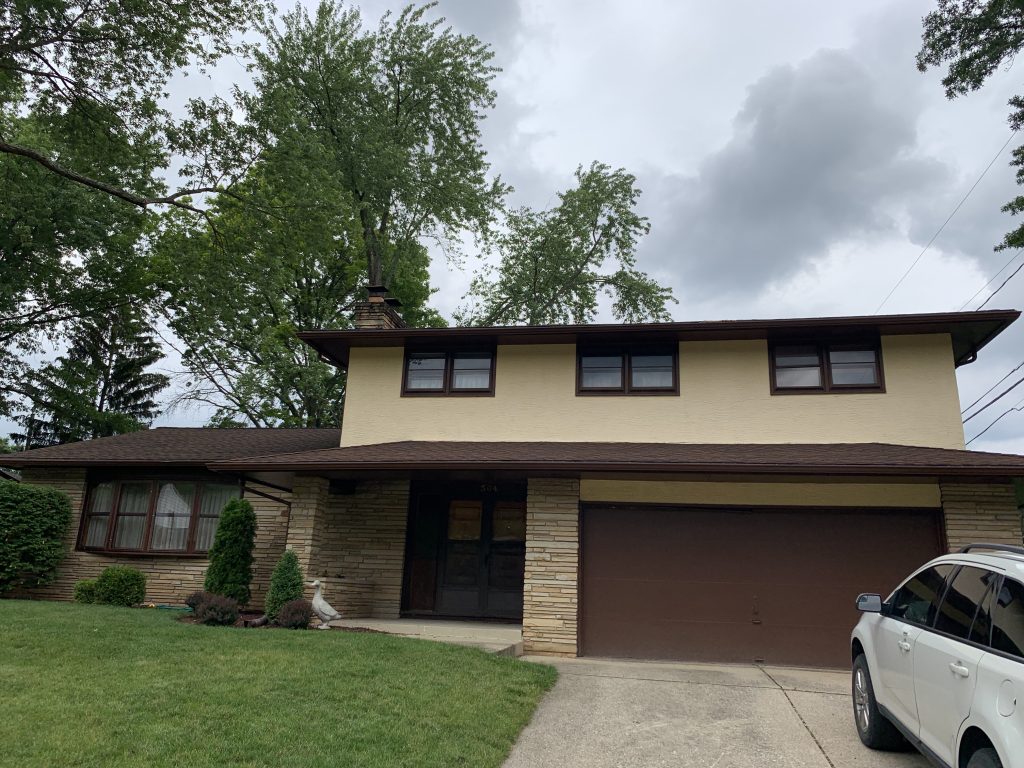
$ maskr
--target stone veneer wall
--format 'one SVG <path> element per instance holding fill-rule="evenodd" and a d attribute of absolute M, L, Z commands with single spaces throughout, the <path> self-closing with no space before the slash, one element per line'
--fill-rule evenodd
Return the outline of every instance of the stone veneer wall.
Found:
<path fill-rule="evenodd" d="M 530 478 L 528 482 L 526 550 L 524 588 L 523 646 L 526 653 L 577 656 L 579 555 L 579 481 L 575 479 Z"/>
<path fill-rule="evenodd" d="M 360 481 L 354 493 L 330 495 L 326 501 L 326 513 L 311 573 L 324 583 L 324 596 L 345 617 L 397 618 L 400 613 L 409 500 L 409 480 Z"/>
<path fill-rule="evenodd" d="M 1021 512 L 1018 508 L 1013 484 L 940 483 L 940 489 L 947 537 L 950 551 L 956 551 L 965 545 L 974 542 L 984 542 L 1023 545 Z"/>
<path fill-rule="evenodd" d="M 147 573 L 146 599 L 151 602 L 180 604 L 189 593 L 202 588 L 208 562 L 207 558 L 164 556 L 122 556 L 90 553 L 75 549 L 79 531 L 82 505 L 86 487 L 86 472 L 82 469 L 48 469 L 30 468 L 22 472 L 23 482 L 53 487 L 68 493 L 72 503 L 72 517 L 66 540 L 66 555 L 58 568 L 56 581 L 49 585 L 27 591 L 28 596 L 59 600 L 72 600 L 74 583 L 81 579 L 94 578 L 108 565 L 127 565 Z M 270 573 L 284 549 L 288 523 L 288 506 L 249 492 L 244 496 L 253 505 L 257 518 L 257 531 L 251 608 L 261 608 L 269 583 Z M 287 498 L 286 494 L 275 493 L 278 497 Z"/>

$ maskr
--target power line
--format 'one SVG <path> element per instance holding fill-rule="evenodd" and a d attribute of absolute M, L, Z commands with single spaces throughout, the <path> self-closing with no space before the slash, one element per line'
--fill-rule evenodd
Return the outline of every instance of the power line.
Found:
<path fill-rule="evenodd" d="M 959 307 L 958 311 L 962 311 L 993 282 L 997 279 L 1000 274 L 1024 251 L 1024 247 L 1015 252 L 1007 262 L 973 295 Z"/>
<path fill-rule="evenodd" d="M 1022 377 L 996 397 L 991 400 L 973 414 L 964 419 L 963 422 L 965 424 L 972 419 L 997 402 L 1022 383 L 1024 383 L 1024 377 Z"/>
<path fill-rule="evenodd" d="M 994 384 L 984 393 L 968 406 L 961 411 L 961 415 L 965 414 L 969 411 L 996 388 L 1000 384 L 1018 370 L 1024 367 L 1024 360 Z"/>
<path fill-rule="evenodd" d="M 1020 266 L 1003 281 L 1000 285 L 975 311 L 979 311 L 984 308 L 993 297 L 1015 276 L 1024 268 L 1024 261 Z"/>
<path fill-rule="evenodd" d="M 891 297 L 918 263 L 930 247 L 973 192 L 1002 153 L 1017 134 L 1017 130 L 1014 130 L 1004 144 L 994 156 L 978 178 L 924 247 L 910 266 L 906 270 L 873 313 L 878 313 Z"/>
<path fill-rule="evenodd" d="M 1015 406 L 1008 409 L 1001 414 L 980 432 L 970 439 L 965 445 L 969 445 L 983 435 L 999 422 L 1003 418 L 1007 415 L 1013 412 L 1018 412 L 1024 410 L 1024 399 Z"/>

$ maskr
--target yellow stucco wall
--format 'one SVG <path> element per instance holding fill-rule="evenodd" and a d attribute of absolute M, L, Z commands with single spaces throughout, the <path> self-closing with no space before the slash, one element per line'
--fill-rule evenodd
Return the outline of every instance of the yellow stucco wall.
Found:
<path fill-rule="evenodd" d="M 513 345 L 498 347 L 494 397 L 400 397 L 404 354 L 401 348 L 352 348 L 341 445 L 355 445 L 405 440 L 590 441 L 749 443 L 882 442 L 953 448 L 964 448 L 950 338 L 945 334 L 883 337 L 882 346 L 886 393 L 775 395 L 770 394 L 767 342 L 758 340 L 680 343 L 680 394 L 676 396 L 576 396 L 575 391 L 575 350 L 573 345 Z"/>
<path fill-rule="evenodd" d="M 768 506 L 879 507 L 935 508 L 942 507 L 938 482 L 873 483 L 861 482 L 758 482 L 750 481 L 708 482 L 582 478 L 580 488 L 580 500 L 594 502 L 714 505 Z"/>

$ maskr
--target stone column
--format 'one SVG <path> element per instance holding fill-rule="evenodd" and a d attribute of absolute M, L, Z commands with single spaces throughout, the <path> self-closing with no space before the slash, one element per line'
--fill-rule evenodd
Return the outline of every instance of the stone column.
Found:
<path fill-rule="evenodd" d="M 329 480 L 325 478 L 312 476 L 296 476 L 293 483 L 291 506 L 286 543 L 286 548 L 295 551 L 304 576 L 308 581 L 318 577 L 319 559 L 322 548 L 326 523 Z M 306 590 L 312 595 L 312 588 Z"/>
<path fill-rule="evenodd" d="M 526 543 L 524 589 L 523 643 L 525 653 L 567 656 L 577 656 L 579 549 L 579 483 L 577 479 L 553 478 L 530 478 L 528 482 Z"/>
<path fill-rule="evenodd" d="M 942 482 L 940 488 L 947 537 L 950 551 L 956 551 L 965 545 L 975 542 L 983 542 L 1021 545 L 1023 541 L 1021 512 L 1017 505 L 1014 485 L 1010 483 L 950 483 Z"/>

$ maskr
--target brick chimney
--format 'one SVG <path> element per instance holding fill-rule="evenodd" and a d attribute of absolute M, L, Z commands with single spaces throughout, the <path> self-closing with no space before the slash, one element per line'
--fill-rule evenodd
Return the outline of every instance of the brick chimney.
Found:
<path fill-rule="evenodd" d="M 387 295 L 387 289 L 382 286 L 368 286 L 368 299 L 363 302 L 357 302 L 354 306 L 354 324 L 357 329 L 392 329 L 403 328 L 406 324 L 396 309 L 402 305 L 398 299 Z"/>

